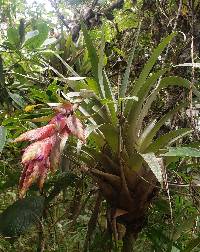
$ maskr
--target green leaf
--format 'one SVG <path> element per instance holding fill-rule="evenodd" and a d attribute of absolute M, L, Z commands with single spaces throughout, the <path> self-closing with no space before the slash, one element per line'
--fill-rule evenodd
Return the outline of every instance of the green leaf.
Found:
<path fill-rule="evenodd" d="M 27 229 L 33 224 L 38 223 L 40 218 L 42 215 L 44 207 L 44 198 L 40 196 L 35 196 L 33 197 L 27 197 L 21 200 L 19 200 L 14 203 L 1 213 L 0 218 L 0 233 L 5 236 L 8 237 L 15 237 L 20 235 L 26 232 Z"/>
<path fill-rule="evenodd" d="M 99 84 L 98 69 L 99 60 L 98 57 L 97 52 L 94 46 L 88 33 L 86 26 L 85 26 L 83 22 L 82 25 L 81 23 L 82 27 L 83 34 L 85 41 L 89 56 L 91 62 L 92 70 L 93 75 L 98 86 L 99 93 L 101 93 L 100 86 L 99 88 L 98 82 Z"/>
<path fill-rule="evenodd" d="M 109 99 L 109 100 L 113 101 L 113 104 L 106 104 L 105 106 L 107 113 L 112 120 L 113 123 L 116 123 L 117 119 L 116 114 L 117 107 L 116 107 L 114 95 L 112 91 L 112 88 L 106 73 L 103 69 L 104 63 L 104 51 L 105 43 L 104 32 L 102 32 L 100 55 L 99 58 L 95 48 L 87 31 L 87 30 L 86 26 L 82 23 L 82 29 L 85 41 L 89 56 L 92 68 L 92 72 L 95 80 L 96 81 L 92 84 L 95 85 L 94 90 L 97 94 L 97 90 L 98 90 L 98 94 L 97 95 L 104 99 L 105 98 Z"/>
<path fill-rule="evenodd" d="M 0 153 L 1 153 L 5 145 L 6 141 L 7 130 L 6 129 L 4 126 L 0 126 Z"/>
<path fill-rule="evenodd" d="M 190 240 L 190 242 L 186 245 L 185 249 L 182 250 L 182 252 L 189 252 L 193 250 L 195 248 L 200 245 L 200 237 L 197 237 L 197 238 Z"/>
<path fill-rule="evenodd" d="M 124 98 L 126 93 L 129 82 L 129 79 L 131 68 L 132 63 L 135 52 L 136 46 L 138 39 L 140 31 L 141 26 L 141 22 L 140 21 L 139 26 L 137 32 L 136 39 L 135 37 L 135 42 L 129 57 L 128 60 L 127 66 L 125 72 L 125 74 L 124 74 L 121 86 L 120 85 L 119 96 L 120 98 Z"/>
<path fill-rule="evenodd" d="M 120 87 L 119 96 L 121 98 L 125 97 L 126 91 L 129 83 L 129 79 L 131 67 L 133 59 L 135 52 L 135 47 L 133 47 L 133 48 L 128 59 L 128 61 L 124 76 L 123 75 L 123 79 Z"/>
<path fill-rule="evenodd" d="M 150 58 L 145 65 L 139 77 L 134 86 L 134 89 L 132 95 L 136 95 L 137 97 L 137 94 L 140 89 L 143 85 L 143 84 L 148 76 L 151 70 L 156 62 L 158 58 L 165 48 L 174 37 L 175 37 L 176 33 L 172 33 L 165 38 L 162 41 L 158 46 L 153 52 Z"/>
<path fill-rule="evenodd" d="M 196 88 L 195 86 L 192 86 L 190 81 L 184 78 L 177 76 L 170 76 L 168 77 L 162 78 L 161 83 L 160 81 L 159 91 L 163 88 L 165 88 L 169 86 L 177 86 L 184 87 L 188 89 L 190 89 L 192 87 L 193 92 L 199 99 L 200 97 L 200 93 Z"/>
<path fill-rule="evenodd" d="M 15 93 L 8 92 L 9 96 L 11 97 L 14 102 L 22 108 L 27 105 L 26 104 L 26 103 L 22 96 L 21 96 L 18 94 L 13 94 Z"/>
<path fill-rule="evenodd" d="M 18 29 L 13 27 L 9 27 L 11 28 L 8 28 L 7 33 L 8 40 L 10 43 L 11 44 L 17 48 L 19 46 L 20 42 L 20 38 Z"/>
<path fill-rule="evenodd" d="M 170 118 L 182 108 L 188 105 L 186 104 L 188 103 L 182 103 L 171 110 L 160 119 L 150 131 L 146 134 L 146 130 L 148 130 L 148 125 L 146 128 L 143 132 L 139 138 L 137 142 L 138 148 L 138 150 L 142 153 L 144 152 L 151 143 L 153 139 L 156 135 L 160 128 L 164 125 L 166 121 Z"/>
<path fill-rule="evenodd" d="M 24 46 L 30 49 L 35 49 L 40 47 L 44 42 L 47 38 L 48 36 L 49 29 L 46 23 L 41 22 L 37 22 L 35 25 L 36 30 L 30 32 L 25 35 L 25 41 Z"/>
<path fill-rule="evenodd" d="M 187 157 L 200 157 L 200 150 L 195 148 L 187 147 L 170 147 L 168 152 L 166 152 L 166 153 L 162 155 L 165 156 L 170 156 Z"/>
<path fill-rule="evenodd" d="M 136 127 L 134 130 L 136 136 L 141 128 L 141 127 L 143 120 L 148 113 L 149 110 L 151 106 L 159 92 L 162 88 L 166 88 L 169 86 L 179 86 L 184 87 L 188 89 L 190 89 L 191 86 L 190 81 L 187 80 L 181 77 L 175 76 L 168 76 L 170 77 L 165 77 L 160 81 L 160 85 L 155 89 L 152 92 L 149 96 L 146 102 L 143 106 L 142 111 L 141 109 L 140 113 L 137 113 L 138 117 L 137 122 L 133 125 L 136 125 Z M 198 97 L 200 97 L 200 94 L 198 90 L 194 87 L 193 88 L 193 93 Z M 134 118 L 135 118 L 135 113 L 133 109 L 132 113 Z"/>
<path fill-rule="evenodd" d="M 141 154 L 141 155 L 146 163 L 147 163 L 149 167 L 154 174 L 157 179 L 161 184 L 163 183 L 162 168 L 160 163 L 154 153 L 147 153 L 145 154 Z"/>
<path fill-rule="evenodd" d="M 104 86 L 103 70 L 104 64 L 104 54 L 105 42 L 104 33 L 104 29 L 102 29 L 102 36 L 101 41 L 100 52 L 98 66 L 98 79 L 101 92 L 101 96 L 102 98 L 106 98 Z"/>
<path fill-rule="evenodd" d="M 143 85 L 138 93 L 138 102 L 128 102 L 125 109 L 125 115 L 128 112 L 130 105 L 131 107 L 128 117 L 129 125 L 128 134 L 130 140 L 133 144 L 136 139 L 139 131 L 141 131 L 142 123 L 143 119 L 151 105 L 151 103 L 150 103 L 148 107 L 144 110 L 143 105 L 144 107 L 152 96 L 151 102 L 155 99 L 158 92 L 157 90 L 151 91 L 153 92 L 151 96 L 147 100 L 147 101 L 144 106 L 144 104 L 145 100 L 149 92 L 158 80 L 168 69 L 161 69 L 155 73 L 150 77 L 149 77 Z"/>
<path fill-rule="evenodd" d="M 117 110 L 117 106 L 116 102 L 112 89 L 111 84 L 109 80 L 105 70 L 103 72 L 103 77 L 105 90 L 106 98 L 112 101 L 110 102 L 112 103 L 108 104 L 108 108 L 109 110 L 110 116 L 114 125 L 117 123 L 117 116 L 116 112 Z"/>
<path fill-rule="evenodd" d="M 31 43 L 31 39 L 39 35 L 39 31 L 38 30 L 34 30 L 34 31 L 27 32 L 25 35 L 25 39 L 24 44 L 25 42 L 24 46 L 29 45 L 27 44 Z"/>
<path fill-rule="evenodd" d="M 41 46 L 44 47 L 46 47 L 56 43 L 58 40 L 55 38 L 49 38 L 45 40 Z"/>
<path fill-rule="evenodd" d="M 146 150 L 146 152 L 154 152 L 154 153 L 158 151 L 162 148 L 168 145 L 170 145 L 174 143 L 176 141 L 193 132 L 193 130 L 185 128 L 186 129 L 182 128 L 184 129 L 180 129 L 172 131 L 158 138 L 156 141 L 152 142 Z"/>
<path fill-rule="evenodd" d="M 108 143 L 111 148 L 112 148 L 113 152 L 117 153 L 118 149 L 118 132 L 117 130 L 113 125 L 109 124 L 105 124 L 100 127 L 101 132 L 104 134 L 106 142 Z"/>
<path fill-rule="evenodd" d="M 182 219 L 181 223 L 180 225 L 175 227 L 175 231 L 172 233 L 171 232 L 172 238 L 175 241 L 179 239 L 182 234 L 187 232 L 192 229 L 192 228 L 194 225 L 195 220 L 197 216 L 198 215 L 194 214 L 193 215 L 186 218 L 187 219 Z"/>

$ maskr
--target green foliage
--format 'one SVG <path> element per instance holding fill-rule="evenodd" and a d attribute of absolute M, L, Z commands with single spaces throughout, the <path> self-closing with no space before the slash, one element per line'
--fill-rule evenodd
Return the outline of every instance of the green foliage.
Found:
<path fill-rule="evenodd" d="M 91 22 L 81 24 L 81 32 L 78 41 L 74 43 L 68 28 L 79 20 L 71 23 L 72 13 L 76 7 L 77 17 L 82 6 L 82 2 L 71 8 L 69 1 L 60 0 L 54 12 L 49 12 L 42 7 L 33 9 L 27 7 L 22 0 L 0 2 L 1 6 L 0 17 L 6 28 L 1 28 L 0 43 L 0 156 L 0 200 L 1 204 L 0 229 L 3 236 L 16 237 L 21 236 L 10 251 L 33 250 L 33 244 L 41 234 L 40 223 L 43 227 L 46 251 L 77 251 L 83 248 L 87 231 L 95 205 L 97 186 L 104 196 L 106 189 L 114 188 L 116 192 L 110 201 L 102 201 L 98 216 L 98 224 L 95 231 L 89 236 L 88 251 L 104 250 L 109 251 L 122 251 L 123 240 L 114 241 L 115 234 L 107 218 L 115 219 L 112 214 L 124 209 L 120 201 L 122 183 L 120 167 L 123 167 L 128 188 L 135 200 L 129 206 L 139 205 L 156 178 L 156 186 L 149 196 L 150 210 L 145 214 L 148 221 L 142 230 L 135 244 L 135 251 L 199 251 L 199 221 L 198 217 L 199 153 L 198 130 L 195 124 L 199 119 L 198 115 L 192 119 L 184 114 L 188 106 L 197 111 L 200 96 L 198 83 L 194 82 L 194 77 L 199 80 L 199 71 L 195 67 L 195 76 L 191 77 L 192 63 L 183 63 L 190 61 L 190 41 L 183 42 L 182 37 L 173 29 L 175 21 L 178 30 L 183 31 L 187 38 L 191 37 L 191 30 L 195 30 L 198 24 L 191 28 L 191 17 L 195 16 L 184 1 L 177 20 L 178 7 L 174 0 L 166 4 L 158 1 L 127 1 L 122 8 L 113 10 L 114 19 L 110 22 L 102 13 L 111 3 L 100 4 L 93 11 L 101 10 L 101 21 L 93 25 L 92 21 L 98 19 L 96 12 Z M 13 145 L 12 140 L 21 133 L 45 125 L 51 118 L 53 105 L 66 100 L 79 105 L 75 113 L 86 126 L 87 144 L 83 145 L 70 138 L 62 158 L 63 162 L 55 174 L 49 175 L 43 190 L 45 197 L 33 196 L 15 202 L 18 182 L 21 168 L 19 150 L 25 148 L 24 144 Z M 134 173 L 142 180 L 134 187 L 135 181 L 131 180 Z M 4 250 L 10 246 L 1 238 L 0 245 Z M 30 188 L 30 195 L 35 195 L 37 190 L 35 185 Z M 131 216 L 128 209 L 128 219 L 141 213 L 141 208 Z M 116 225 L 120 235 L 122 221 Z M 148 177 L 149 171 L 154 174 L 154 178 Z M 148 188 L 140 188 L 140 184 L 146 184 Z M 154 196 L 161 188 L 159 195 L 153 200 Z M 197 0 L 193 9 L 199 7 Z M 35 229 L 28 228 L 37 223 Z M 123 215 L 115 220 L 123 220 Z M 140 201 L 135 195 L 138 191 Z M 17 20 L 22 16 L 27 19 Z M 68 21 L 70 26 L 64 27 Z M 195 44 L 194 51 L 199 47 Z M 191 100 L 191 90 L 194 94 Z M 196 52 L 195 59 L 199 58 Z"/>
<path fill-rule="evenodd" d="M 39 223 L 44 209 L 44 198 L 39 196 L 31 196 L 33 197 L 28 197 L 21 200 L 19 200 L 14 203 L 1 213 L 0 218 L 0 233 L 6 237 L 11 238 L 17 237 L 18 236 L 26 232 L 27 230 L 31 225 Z"/>
<path fill-rule="evenodd" d="M 168 152 L 162 155 L 167 156 L 171 156 L 186 157 L 200 157 L 200 153 L 198 149 L 193 148 L 189 147 L 175 147 L 177 148 L 170 147 Z"/>

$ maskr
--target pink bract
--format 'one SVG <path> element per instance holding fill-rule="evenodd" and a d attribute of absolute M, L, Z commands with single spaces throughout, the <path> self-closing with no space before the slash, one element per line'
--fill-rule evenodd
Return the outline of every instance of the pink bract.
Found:
<path fill-rule="evenodd" d="M 20 194 L 21 199 L 25 194 L 31 184 L 37 181 L 40 189 L 42 189 L 44 182 L 49 170 L 55 171 L 59 165 L 61 157 L 62 152 L 69 135 L 73 135 L 85 143 L 85 138 L 84 129 L 82 124 L 78 118 L 73 114 L 73 107 L 71 103 L 67 103 L 60 106 L 55 109 L 56 114 L 50 121 L 47 125 L 39 128 L 28 131 L 20 135 L 14 142 L 27 141 L 34 141 L 24 151 L 22 158 L 22 164 L 24 167 L 20 180 L 19 186 Z"/>

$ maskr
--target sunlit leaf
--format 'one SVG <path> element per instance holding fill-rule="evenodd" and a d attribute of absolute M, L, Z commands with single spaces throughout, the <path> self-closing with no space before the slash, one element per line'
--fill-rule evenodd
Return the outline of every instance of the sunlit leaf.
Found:
<path fill-rule="evenodd" d="M 54 44 L 58 41 L 56 38 L 49 38 L 45 40 L 41 46 L 44 47 Z"/>
<path fill-rule="evenodd" d="M 39 31 L 38 30 L 34 30 L 34 31 L 27 32 L 25 36 L 24 46 L 28 45 L 28 43 L 30 43 L 32 38 L 33 38 L 38 35 L 39 35 Z"/>
<path fill-rule="evenodd" d="M 162 184 L 163 182 L 163 170 L 160 162 L 158 161 L 160 160 L 156 157 L 154 153 L 148 153 L 144 154 L 141 154 L 141 155 L 145 161 L 148 165 L 151 170 L 154 174 L 158 181 Z"/>
<path fill-rule="evenodd" d="M 187 147 L 170 147 L 168 151 L 168 152 L 162 155 L 165 156 L 169 156 L 186 157 L 200 157 L 200 150 L 195 148 Z"/>
<path fill-rule="evenodd" d="M 41 46 L 47 38 L 49 30 L 48 25 L 46 23 L 39 21 L 35 24 L 36 29 L 33 31 L 28 32 L 25 36 L 25 41 L 24 46 L 30 49 L 35 49 Z"/>

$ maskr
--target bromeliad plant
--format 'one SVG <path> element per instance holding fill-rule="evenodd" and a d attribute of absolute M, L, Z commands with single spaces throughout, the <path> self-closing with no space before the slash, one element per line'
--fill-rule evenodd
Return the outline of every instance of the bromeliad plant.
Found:
<path fill-rule="evenodd" d="M 61 152 L 69 134 L 73 134 L 84 142 L 87 134 L 88 138 L 87 145 L 82 146 L 82 152 L 78 153 L 71 148 L 68 153 L 70 160 L 74 156 L 79 160 L 83 170 L 89 173 L 98 185 L 101 192 L 109 204 L 111 225 L 116 239 L 117 239 L 116 222 L 124 223 L 126 230 L 124 238 L 124 251 L 132 251 L 132 243 L 137 237 L 145 222 L 146 211 L 157 189 L 158 182 L 163 183 L 163 161 L 161 157 L 157 157 L 161 148 L 165 148 L 184 136 L 191 133 L 191 129 L 177 129 L 157 138 L 157 135 L 161 127 L 176 113 L 188 103 L 175 104 L 174 108 L 158 120 L 156 118 L 148 123 L 144 121 L 160 90 L 172 85 L 190 88 L 190 82 L 180 77 L 175 76 L 163 77 L 170 69 L 161 69 L 155 72 L 151 72 L 158 58 L 170 41 L 174 38 L 175 34 L 171 34 L 164 39 L 155 50 L 143 69 L 138 79 L 133 85 L 128 84 L 134 52 L 134 48 L 130 55 L 122 83 L 119 85 L 117 97 L 104 68 L 104 47 L 105 43 L 103 35 L 99 53 L 95 48 L 84 25 L 82 29 L 90 60 L 93 79 L 86 79 L 75 85 L 69 82 L 69 86 L 78 94 L 86 95 L 77 110 L 86 119 L 88 125 L 85 136 L 82 124 L 73 114 L 74 108 L 68 103 L 57 108 L 57 114 L 47 125 L 41 128 L 32 130 L 21 135 L 14 141 L 34 141 L 31 145 L 26 148 L 22 157 L 22 163 L 24 167 L 20 182 L 20 195 L 23 196 L 30 185 L 38 178 L 40 189 L 49 169 L 53 170 L 58 166 Z M 75 72 L 65 63 L 69 71 L 74 75 Z M 83 79 L 76 72 L 76 77 L 79 81 Z M 195 94 L 199 96 L 198 92 L 194 90 Z"/>
<path fill-rule="evenodd" d="M 161 188 L 166 181 L 162 182 L 165 175 L 162 157 L 158 157 L 160 150 L 169 146 L 174 143 L 179 139 L 191 133 L 191 129 L 185 128 L 177 129 L 158 137 L 157 136 L 160 129 L 174 115 L 182 108 L 188 105 L 186 101 L 179 104 L 174 104 L 173 108 L 159 119 L 155 118 L 149 122 L 146 119 L 152 104 L 155 101 L 160 90 L 172 86 L 180 86 L 189 89 L 191 86 L 189 81 L 181 77 L 173 76 L 165 76 L 169 69 L 161 69 L 154 72 L 152 70 L 158 58 L 176 34 L 171 34 L 162 40 L 162 41 L 154 51 L 143 69 L 139 77 L 134 84 L 129 84 L 129 79 L 134 52 L 134 48 L 131 53 L 127 63 L 127 67 L 122 82 L 118 87 L 118 94 L 114 93 L 111 83 L 104 68 L 104 36 L 102 36 L 102 41 L 99 51 L 96 50 L 84 25 L 82 29 L 92 68 L 93 80 L 90 79 L 78 87 L 93 91 L 95 95 L 92 99 L 88 99 L 83 102 L 79 109 L 82 114 L 86 116 L 93 125 L 94 130 L 88 138 L 88 144 L 83 147 L 83 151 L 82 160 L 86 166 L 85 170 L 92 176 L 109 204 L 111 225 L 116 239 L 118 237 L 116 225 L 116 221 L 122 223 L 126 226 L 126 232 L 124 238 L 124 251 L 132 251 L 132 245 L 138 234 L 144 225 L 145 219 L 146 211 L 160 184 Z M 199 93 L 193 88 L 194 93 L 199 97 Z M 74 91 L 81 91 L 77 87 Z"/>
<path fill-rule="evenodd" d="M 33 182 L 37 180 L 40 189 L 42 189 L 48 170 L 55 171 L 58 166 L 60 161 L 60 157 L 66 142 L 70 134 L 75 136 L 79 139 L 85 142 L 85 139 L 83 126 L 78 118 L 74 114 L 73 116 L 74 108 L 71 103 L 64 103 L 56 108 L 56 114 L 50 121 L 47 125 L 40 128 L 34 129 L 22 134 L 14 140 L 14 142 L 29 141 L 33 142 L 24 150 L 22 157 L 22 165 L 25 166 L 21 176 L 19 185 L 20 195 L 21 199 L 24 196 L 27 190 Z"/>

